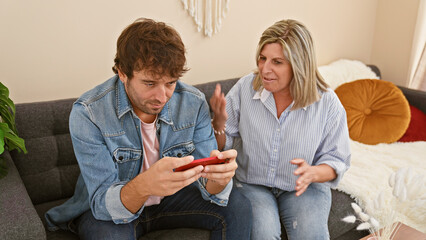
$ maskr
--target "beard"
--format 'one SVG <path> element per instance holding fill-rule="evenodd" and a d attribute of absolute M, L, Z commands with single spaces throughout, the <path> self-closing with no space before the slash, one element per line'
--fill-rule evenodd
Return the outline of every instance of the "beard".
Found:
<path fill-rule="evenodd" d="M 152 115 L 156 115 L 160 113 L 166 104 L 162 105 L 161 104 L 161 102 L 157 101 L 147 101 L 139 105 L 138 108 L 144 113 Z M 162 106 L 160 107 L 153 107 L 155 106 L 159 106 L 160 105 Z"/>

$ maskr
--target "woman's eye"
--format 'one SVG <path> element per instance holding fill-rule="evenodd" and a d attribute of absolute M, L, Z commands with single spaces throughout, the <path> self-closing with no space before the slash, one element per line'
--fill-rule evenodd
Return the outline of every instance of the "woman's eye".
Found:
<path fill-rule="evenodd" d="M 277 64 L 281 64 L 283 62 L 276 60 L 274 60 L 274 63 Z"/>

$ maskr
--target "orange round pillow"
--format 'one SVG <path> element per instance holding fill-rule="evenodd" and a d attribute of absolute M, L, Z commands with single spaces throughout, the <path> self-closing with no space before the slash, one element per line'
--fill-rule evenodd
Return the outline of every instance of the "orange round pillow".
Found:
<path fill-rule="evenodd" d="M 362 79 L 340 85 L 335 91 L 346 111 L 350 138 L 356 141 L 367 144 L 390 143 L 395 142 L 403 136 L 409 125 L 410 119 L 410 112 L 409 103 L 400 89 L 392 83 L 383 80 L 371 79 Z"/>

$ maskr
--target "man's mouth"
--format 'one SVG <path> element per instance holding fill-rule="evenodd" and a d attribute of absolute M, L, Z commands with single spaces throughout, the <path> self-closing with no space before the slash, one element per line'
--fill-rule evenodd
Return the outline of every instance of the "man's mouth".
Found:
<path fill-rule="evenodd" d="M 157 102 L 151 102 L 150 104 L 153 109 L 159 109 L 163 107 L 164 105 L 164 104 Z"/>

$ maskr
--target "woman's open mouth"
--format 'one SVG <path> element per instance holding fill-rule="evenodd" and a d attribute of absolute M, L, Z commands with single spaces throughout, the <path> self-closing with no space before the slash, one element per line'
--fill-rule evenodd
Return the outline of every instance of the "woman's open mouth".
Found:
<path fill-rule="evenodd" d="M 276 80 L 275 78 L 269 78 L 263 77 L 263 81 L 267 83 L 268 83 L 272 82 Z"/>

